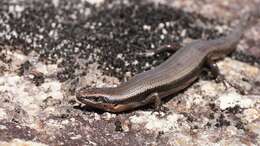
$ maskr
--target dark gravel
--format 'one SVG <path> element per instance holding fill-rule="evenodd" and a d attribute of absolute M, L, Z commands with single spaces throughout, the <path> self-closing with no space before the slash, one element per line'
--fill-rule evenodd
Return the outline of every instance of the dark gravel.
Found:
<path fill-rule="evenodd" d="M 204 38 L 214 38 L 220 35 L 215 27 L 221 24 L 216 21 L 207 19 L 197 14 L 184 12 L 184 11 L 163 5 L 156 5 L 151 3 L 135 1 L 107 1 L 99 7 L 78 0 L 72 1 L 66 0 L 60 1 L 57 6 L 53 4 L 51 0 L 41 0 L 27 1 L 23 0 L 13 3 L 6 0 L 1 0 L 0 5 L 0 44 L 10 46 L 23 51 L 26 55 L 32 51 L 39 53 L 39 59 L 47 63 L 57 63 L 65 69 L 58 74 L 59 81 L 63 81 L 74 78 L 78 75 L 84 74 L 84 69 L 89 63 L 98 62 L 105 74 L 117 77 L 123 79 L 127 71 L 132 75 L 147 70 L 163 61 L 170 55 L 165 53 L 152 57 L 145 57 L 139 54 L 148 50 L 152 50 L 164 44 L 168 44 L 175 43 L 177 46 L 181 44 L 185 38 L 195 39 Z M 85 60 L 82 68 L 82 64 L 79 59 Z M 77 72 L 78 69 L 82 69 L 83 71 Z"/>

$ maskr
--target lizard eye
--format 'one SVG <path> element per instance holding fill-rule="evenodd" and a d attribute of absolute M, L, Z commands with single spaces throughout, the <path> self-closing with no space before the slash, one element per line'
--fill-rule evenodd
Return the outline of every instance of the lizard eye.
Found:
<path fill-rule="evenodd" d="M 98 103 L 106 103 L 107 102 L 106 97 L 102 96 L 88 96 L 87 99 Z"/>

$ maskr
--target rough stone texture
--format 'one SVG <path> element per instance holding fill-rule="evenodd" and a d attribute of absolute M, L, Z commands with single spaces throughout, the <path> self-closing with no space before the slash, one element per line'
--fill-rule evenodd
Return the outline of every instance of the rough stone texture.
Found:
<path fill-rule="evenodd" d="M 233 24 L 241 13 L 251 8 L 257 1 L 232 0 L 228 1 L 218 0 L 162 0 L 136 1 L 84 0 L 0 0 L 0 145 L 101 145 L 256 145 L 260 145 L 260 57 L 260 35 L 259 22 L 245 32 L 245 36 L 240 42 L 235 53 L 218 62 L 221 71 L 229 82 L 238 86 L 246 91 L 245 96 L 231 86 L 226 88 L 222 83 L 218 83 L 203 74 L 198 81 L 184 91 L 174 96 L 163 104 L 170 110 L 160 115 L 156 113 L 152 114 L 152 107 L 147 107 L 119 114 L 114 114 L 86 108 L 75 100 L 75 89 L 83 86 L 96 87 L 117 85 L 139 72 L 147 70 L 163 62 L 170 54 L 164 53 L 153 56 L 146 56 L 142 55 L 148 50 L 153 50 L 164 44 L 175 43 L 177 48 L 190 40 L 203 38 L 208 39 L 214 38 L 227 34 Z"/>

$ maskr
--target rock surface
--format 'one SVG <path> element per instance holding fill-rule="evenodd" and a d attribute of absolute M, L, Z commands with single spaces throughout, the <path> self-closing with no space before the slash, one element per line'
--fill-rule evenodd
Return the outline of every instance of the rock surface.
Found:
<path fill-rule="evenodd" d="M 189 41 L 196 39 L 211 39 L 227 34 L 241 13 L 253 7 L 257 0 L 251 0 L 247 1 L 237 0 L 224 1 L 220 0 L 192 0 L 188 1 L 176 0 L 148 0 L 140 2 L 136 0 L 117 0 L 113 1 L 95 0 L 11 0 L 0 0 L 0 145 L 37 145 L 41 146 L 48 145 L 203 145 L 260 145 L 260 60 L 259 56 L 260 44 L 260 24 L 258 23 L 245 32 L 245 36 L 240 42 L 235 53 L 218 62 L 221 71 L 229 82 L 238 86 L 247 92 L 244 96 L 238 90 L 230 86 L 226 88 L 222 83 L 217 83 L 203 74 L 193 85 L 184 91 L 174 96 L 163 105 L 170 110 L 160 115 L 154 112 L 151 106 L 120 114 L 114 114 L 86 108 L 75 100 L 75 89 L 84 86 L 90 87 L 115 86 L 136 74 L 152 68 L 164 61 L 171 55 L 164 53 L 153 56 L 143 56 L 147 49 L 151 51 L 162 45 L 173 43 L 178 47 Z"/>

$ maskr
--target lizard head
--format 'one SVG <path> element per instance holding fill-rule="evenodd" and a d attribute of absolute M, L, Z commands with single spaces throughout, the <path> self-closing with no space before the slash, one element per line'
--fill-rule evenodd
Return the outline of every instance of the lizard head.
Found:
<path fill-rule="evenodd" d="M 113 100 L 114 98 L 110 96 L 112 95 L 105 94 L 105 89 L 107 88 L 90 88 L 88 89 L 84 88 L 77 91 L 76 92 L 76 99 L 82 103 L 83 103 L 88 107 L 97 109 L 110 112 L 114 112 L 113 113 L 125 111 L 127 107 L 125 104 L 121 103 L 122 104 L 117 103 Z"/>
<path fill-rule="evenodd" d="M 104 88 L 85 88 L 81 89 L 77 91 L 76 92 L 76 96 L 77 100 L 81 101 L 82 102 L 89 102 L 98 104 L 99 103 L 110 103 L 112 98 L 112 97 L 104 93 Z"/>

